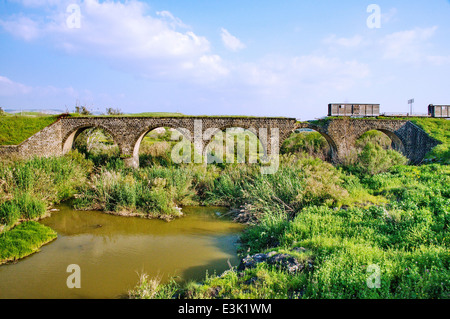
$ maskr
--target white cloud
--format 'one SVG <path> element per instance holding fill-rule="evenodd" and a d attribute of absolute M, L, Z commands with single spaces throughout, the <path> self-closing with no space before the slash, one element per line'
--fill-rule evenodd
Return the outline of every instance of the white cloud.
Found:
<path fill-rule="evenodd" d="M 29 41 L 39 38 L 71 54 L 79 54 L 105 60 L 112 66 L 130 73 L 154 79 L 176 79 L 172 82 L 177 87 L 181 82 L 184 88 L 192 83 L 201 85 L 191 87 L 199 88 L 199 95 L 203 98 L 209 94 L 220 99 L 221 92 L 227 92 L 227 100 L 260 102 L 267 105 L 279 105 L 280 99 L 289 98 L 293 102 L 308 96 L 321 99 L 325 91 L 344 91 L 352 88 L 371 75 L 369 67 L 351 58 L 333 58 L 328 55 L 272 56 L 246 63 L 225 61 L 211 50 L 209 41 L 204 37 L 195 33 L 179 19 L 167 11 L 159 11 L 153 16 L 147 13 L 149 6 L 139 1 L 116 2 L 100 2 L 93 0 L 86 0 L 81 3 L 81 29 L 71 29 L 66 26 L 67 13 L 63 10 L 55 11 L 44 20 L 34 20 L 22 17 L 27 20 L 21 20 L 17 17 L 12 17 L 2 25 L 5 30 Z M 350 48 L 356 48 L 367 43 L 360 35 L 344 39 L 333 35 L 324 40 L 327 44 Z M 235 52 L 245 48 L 244 44 L 222 27 L 220 36 L 226 48 Z M 49 95 L 64 95 L 71 98 L 81 96 L 75 90 L 46 87 L 39 90 Z M 30 88 L 31 92 L 39 94 L 38 88 Z M 18 29 L 23 21 L 28 28 Z M 164 102 L 172 97 L 163 97 Z M 93 93 L 93 100 L 98 94 Z"/>
<path fill-rule="evenodd" d="M 283 91 L 289 93 L 299 89 L 308 90 L 312 88 L 318 88 L 321 90 L 342 90 L 349 89 L 361 80 L 370 77 L 370 70 L 367 65 L 356 61 L 343 61 L 337 58 L 332 58 L 324 56 L 307 55 L 289 58 L 277 57 L 268 57 L 255 63 L 251 63 L 240 66 L 236 77 L 241 79 L 245 84 L 263 89 L 266 93 L 271 92 Z"/>
<path fill-rule="evenodd" d="M 6 21 L 0 20 L 0 26 L 4 28 L 8 32 L 12 34 L 17 37 L 21 38 L 27 41 L 34 40 L 40 36 L 39 23 L 27 17 L 21 16 L 16 16 L 11 19 Z"/>
<path fill-rule="evenodd" d="M 430 63 L 438 66 L 450 64 L 450 56 L 443 56 L 431 55 L 426 57 L 426 60 Z"/>
<path fill-rule="evenodd" d="M 211 66 L 212 76 L 224 74 L 223 66 L 218 66 L 219 61 L 210 52 L 210 43 L 206 38 L 184 29 L 189 28 L 180 20 L 167 11 L 159 11 L 155 17 L 148 14 L 148 6 L 144 3 L 136 1 L 118 2 L 100 2 L 96 0 L 85 0 L 80 4 L 81 18 L 81 28 L 70 29 L 65 22 L 69 14 L 61 10 L 56 10 L 44 21 L 39 21 L 26 17 L 12 17 L 7 21 L 0 21 L 0 25 L 7 31 L 28 41 L 38 38 L 49 39 L 55 46 L 72 54 L 81 54 L 105 59 L 112 65 L 119 68 L 131 70 L 147 77 L 157 76 L 180 77 L 192 78 L 192 73 L 186 73 L 186 65 L 202 65 L 205 75 L 207 65 Z M 210 54 L 215 63 L 204 64 L 204 59 Z"/>
<path fill-rule="evenodd" d="M 31 92 L 32 88 L 20 83 L 16 82 L 13 81 L 6 77 L 2 76 L 0 76 L 0 96 L 10 96 L 22 94 L 27 94 Z"/>
<path fill-rule="evenodd" d="M 17 82 L 14 81 L 4 76 L 0 76 L 0 95 L 5 97 L 10 96 L 21 96 L 44 97 L 55 96 L 59 95 L 64 96 L 68 96 L 74 98 L 81 96 L 76 90 L 71 87 L 64 88 L 60 88 L 49 85 L 47 86 L 32 86 Z M 87 92 L 83 92 L 84 96 Z"/>
<path fill-rule="evenodd" d="M 223 64 L 221 57 L 217 55 L 205 55 L 200 58 L 198 66 L 200 69 L 200 71 L 205 68 L 208 70 L 212 69 L 216 72 L 213 73 L 220 75 L 228 75 L 229 71 Z"/>
<path fill-rule="evenodd" d="M 229 33 L 229 31 L 224 28 L 221 28 L 221 35 L 222 41 L 225 47 L 230 50 L 236 52 L 245 48 L 245 45 L 237 38 Z"/>
<path fill-rule="evenodd" d="M 55 6 L 61 3 L 61 1 L 59 0 L 10 0 L 10 1 L 18 3 L 26 7 L 34 7 L 51 6 Z"/>
<path fill-rule="evenodd" d="M 73 45 L 77 50 L 91 52 L 93 47 L 101 55 L 130 58 L 176 58 L 200 56 L 209 51 L 209 42 L 203 37 L 197 36 L 192 32 L 180 32 L 174 29 L 171 24 L 162 19 L 158 19 L 146 14 L 147 5 L 135 1 L 123 3 L 117 2 L 106 2 L 100 3 L 93 0 L 86 0 L 81 7 L 82 20 L 80 29 L 68 29 L 64 24 L 65 20 L 62 16 L 47 30 L 54 35 L 60 35 L 60 39 L 64 42 Z M 168 13 L 162 15 L 167 18 Z"/>
<path fill-rule="evenodd" d="M 178 18 L 173 16 L 171 12 L 167 11 L 160 11 L 155 13 L 158 15 L 168 20 L 170 24 L 173 28 L 177 27 L 189 29 L 190 27 L 182 22 L 182 20 Z"/>
<path fill-rule="evenodd" d="M 427 28 L 417 28 L 410 30 L 402 31 L 393 33 L 386 36 L 379 42 L 383 51 L 383 58 L 399 60 L 407 62 L 420 62 L 425 56 L 424 50 L 429 40 L 435 33 L 438 28 L 437 26 Z"/>

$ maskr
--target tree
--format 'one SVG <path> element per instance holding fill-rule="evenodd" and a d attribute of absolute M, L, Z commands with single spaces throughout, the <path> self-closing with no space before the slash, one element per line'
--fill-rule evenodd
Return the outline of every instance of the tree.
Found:
<path fill-rule="evenodd" d="M 122 111 L 118 108 L 114 109 L 115 108 L 106 108 L 107 115 L 123 115 Z"/>
<path fill-rule="evenodd" d="M 75 112 L 82 115 L 92 115 L 92 113 L 85 107 L 87 106 L 77 106 L 79 105 L 75 106 Z"/>
<path fill-rule="evenodd" d="M 0 108 L 0 116 L 4 116 L 5 114 L 5 112 L 1 106 Z"/>

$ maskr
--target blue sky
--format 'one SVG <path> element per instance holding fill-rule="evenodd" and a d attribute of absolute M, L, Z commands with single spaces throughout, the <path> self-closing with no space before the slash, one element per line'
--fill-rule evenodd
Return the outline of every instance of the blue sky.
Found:
<path fill-rule="evenodd" d="M 446 0 L 418 1 L 338 1 L 198 0 L 112 1 L 0 0 L 0 106 L 6 109 L 49 109 L 72 110 L 77 102 L 97 112 L 104 112 L 106 107 L 119 108 L 128 113 L 151 111 L 181 112 L 185 114 L 283 116 L 312 119 L 326 115 L 327 104 L 333 102 L 380 103 L 383 112 L 408 112 L 407 99 L 415 98 L 414 112 L 425 113 L 428 104 L 450 104 L 450 2 Z M 375 3 L 381 11 L 379 28 L 370 28 L 367 22 L 377 13 L 366 9 Z M 74 3 L 79 10 L 80 20 L 67 8 Z"/>

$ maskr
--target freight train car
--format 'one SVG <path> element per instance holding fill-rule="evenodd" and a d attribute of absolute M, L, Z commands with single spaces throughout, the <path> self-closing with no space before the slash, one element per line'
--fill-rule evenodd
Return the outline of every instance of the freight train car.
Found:
<path fill-rule="evenodd" d="M 450 118 L 450 105 L 436 105 L 430 104 L 428 107 L 428 115 L 435 118 Z"/>
<path fill-rule="evenodd" d="M 380 115 L 380 104 L 328 104 L 328 116 L 341 116 L 362 117 L 375 117 Z"/>

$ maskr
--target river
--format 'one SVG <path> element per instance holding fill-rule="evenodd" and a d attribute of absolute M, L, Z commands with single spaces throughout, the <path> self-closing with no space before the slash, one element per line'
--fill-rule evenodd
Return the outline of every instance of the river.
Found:
<path fill-rule="evenodd" d="M 50 227 L 59 233 L 57 239 L 42 247 L 40 251 L 15 263 L 0 266 L 0 298 L 122 298 L 137 284 L 141 273 L 146 273 L 152 277 L 161 277 L 163 282 L 176 275 L 182 280 L 200 280 L 205 277 L 206 272 L 219 274 L 229 268 L 229 263 L 235 267 L 239 261 L 236 254 L 236 243 L 243 229 L 242 225 L 233 222 L 225 216 L 228 209 L 215 207 L 183 207 L 184 216 L 171 222 L 130 217 L 116 216 L 94 211 L 75 211 L 67 205 L 59 205 L 60 211 L 52 213 L 51 217 L 43 219 L 41 223 Z M 80 266 L 80 276 L 81 288 L 68 288 L 66 282 L 71 273 L 67 273 L 67 267 L 72 264 Z"/>

